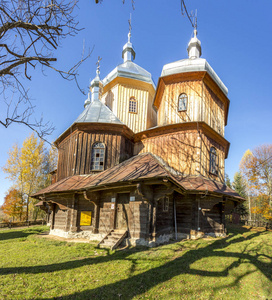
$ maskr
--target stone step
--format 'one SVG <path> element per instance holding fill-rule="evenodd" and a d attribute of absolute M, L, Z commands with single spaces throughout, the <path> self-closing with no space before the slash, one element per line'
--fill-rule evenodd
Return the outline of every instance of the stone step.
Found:
<path fill-rule="evenodd" d="M 100 244 L 99 247 L 102 248 L 108 248 L 106 249 L 111 248 L 111 245 L 108 245 L 103 243 L 104 244 Z"/>
<path fill-rule="evenodd" d="M 102 244 L 103 246 L 103 244 L 108 245 L 114 245 L 115 243 L 115 241 L 108 240 L 104 240 Z"/>
<path fill-rule="evenodd" d="M 99 244 L 99 247 L 104 248 L 112 248 L 116 246 L 114 245 L 119 245 L 119 242 L 121 242 L 121 240 L 126 232 L 126 230 L 113 230 L 103 241 L 103 242 Z"/>
<path fill-rule="evenodd" d="M 121 237 L 125 232 L 126 231 L 121 232 L 117 232 L 113 231 L 115 232 L 111 232 L 110 236 L 112 236 Z"/>

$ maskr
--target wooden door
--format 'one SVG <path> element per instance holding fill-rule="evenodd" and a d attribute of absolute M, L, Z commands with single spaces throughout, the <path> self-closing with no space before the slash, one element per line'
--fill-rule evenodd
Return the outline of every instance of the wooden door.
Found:
<path fill-rule="evenodd" d="M 127 193 L 123 193 L 125 194 L 118 194 L 117 197 L 116 216 L 115 228 L 121 230 L 121 229 L 124 230 L 128 229 L 128 218 L 129 200 L 129 194 Z"/>

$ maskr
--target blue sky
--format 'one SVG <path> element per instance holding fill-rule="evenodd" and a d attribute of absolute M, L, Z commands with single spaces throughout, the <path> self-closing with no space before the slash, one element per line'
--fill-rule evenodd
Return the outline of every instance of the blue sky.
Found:
<path fill-rule="evenodd" d="M 234 173 L 238 170 L 240 161 L 245 151 L 262 144 L 272 144 L 271 130 L 272 126 L 272 98 L 270 89 L 272 85 L 272 41 L 271 37 L 272 25 L 271 13 L 272 9 L 272 1 L 264 0 L 257 1 L 239 0 L 220 1 L 216 0 L 186 0 L 188 11 L 198 9 L 198 37 L 202 44 L 202 57 L 206 59 L 224 83 L 229 89 L 230 108 L 228 122 L 225 132 L 225 137 L 231 144 L 228 158 L 226 162 L 226 171 L 232 180 Z M 84 42 L 86 48 L 94 48 L 91 56 L 81 67 L 79 71 L 79 85 L 87 91 L 90 80 L 94 78 L 95 74 L 97 57 L 101 55 L 101 79 L 122 62 L 122 47 L 127 41 L 129 13 L 132 13 L 132 42 L 136 51 L 136 63 L 151 73 L 156 84 L 158 81 L 163 65 L 180 59 L 187 58 L 187 45 L 194 31 L 187 18 L 181 15 L 180 6 L 180 0 L 135 0 L 135 8 L 133 12 L 130 0 L 122 4 L 122 0 L 104 0 L 102 4 L 95 4 L 94 0 L 85 1 L 80 0 L 76 14 L 79 21 L 79 27 L 85 28 L 77 36 L 68 38 L 62 41 L 61 46 L 56 53 L 58 60 L 55 67 L 67 69 L 80 59 Z M 43 114 L 44 120 L 53 122 L 56 129 L 49 139 L 52 143 L 65 129 L 67 129 L 82 111 L 84 102 L 87 97 L 82 95 L 74 83 L 63 80 L 60 76 L 52 71 L 46 71 L 46 77 L 37 70 L 32 76 L 32 82 L 25 81 L 36 106 L 36 116 Z M 0 167 L 4 165 L 8 156 L 8 151 L 15 142 L 22 146 L 23 140 L 32 133 L 26 127 L 14 124 L 7 129 L 0 127 L 1 142 L 0 147 Z M 12 184 L 5 179 L 5 175 L 0 169 L 0 206 L 3 202 L 4 194 Z"/>

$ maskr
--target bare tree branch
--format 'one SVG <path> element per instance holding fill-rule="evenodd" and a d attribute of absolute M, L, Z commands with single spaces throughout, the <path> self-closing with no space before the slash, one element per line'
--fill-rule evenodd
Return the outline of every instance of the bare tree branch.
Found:
<path fill-rule="evenodd" d="M 78 87 L 77 76 L 78 67 L 91 55 L 90 51 L 78 62 L 68 70 L 61 70 L 54 65 L 57 59 L 54 56 L 54 51 L 58 48 L 60 40 L 70 36 L 74 36 L 79 30 L 77 21 L 73 14 L 79 0 L 0 0 L 0 92 L 2 103 L 6 105 L 6 115 L 3 114 L 3 109 L 1 109 L 0 116 L 0 124 L 7 127 L 14 122 L 23 124 L 36 131 L 40 138 L 47 135 L 51 132 L 53 127 L 47 123 L 42 123 L 43 119 L 36 121 L 31 121 L 31 117 L 34 111 L 28 91 L 24 88 L 25 80 L 31 80 L 29 73 L 30 69 L 35 70 L 36 65 L 40 65 L 44 68 L 48 68 L 53 70 L 60 74 L 64 79 L 74 80 Z"/>

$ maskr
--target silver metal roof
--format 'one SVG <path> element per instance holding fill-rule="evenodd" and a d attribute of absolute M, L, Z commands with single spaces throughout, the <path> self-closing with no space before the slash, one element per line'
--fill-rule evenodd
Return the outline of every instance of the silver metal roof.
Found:
<path fill-rule="evenodd" d="M 103 84 L 103 86 L 107 85 L 107 84 L 117 77 L 122 77 L 134 79 L 146 82 L 152 84 L 155 90 L 157 88 L 156 87 L 153 81 L 151 74 L 147 71 L 138 65 L 131 61 L 127 61 L 119 65 L 112 71 L 102 80 Z"/>
<path fill-rule="evenodd" d="M 227 96 L 228 92 L 227 88 L 206 60 L 206 59 L 201 58 L 197 58 L 195 59 L 185 59 L 174 62 L 164 65 L 162 70 L 161 77 L 180 73 L 190 72 L 203 71 L 207 71 L 209 74 L 217 84 L 225 95 Z"/>
<path fill-rule="evenodd" d="M 75 121 L 74 124 L 77 123 L 108 123 L 121 124 L 125 124 L 121 122 L 110 109 L 99 100 L 94 100 L 88 105 Z"/>

